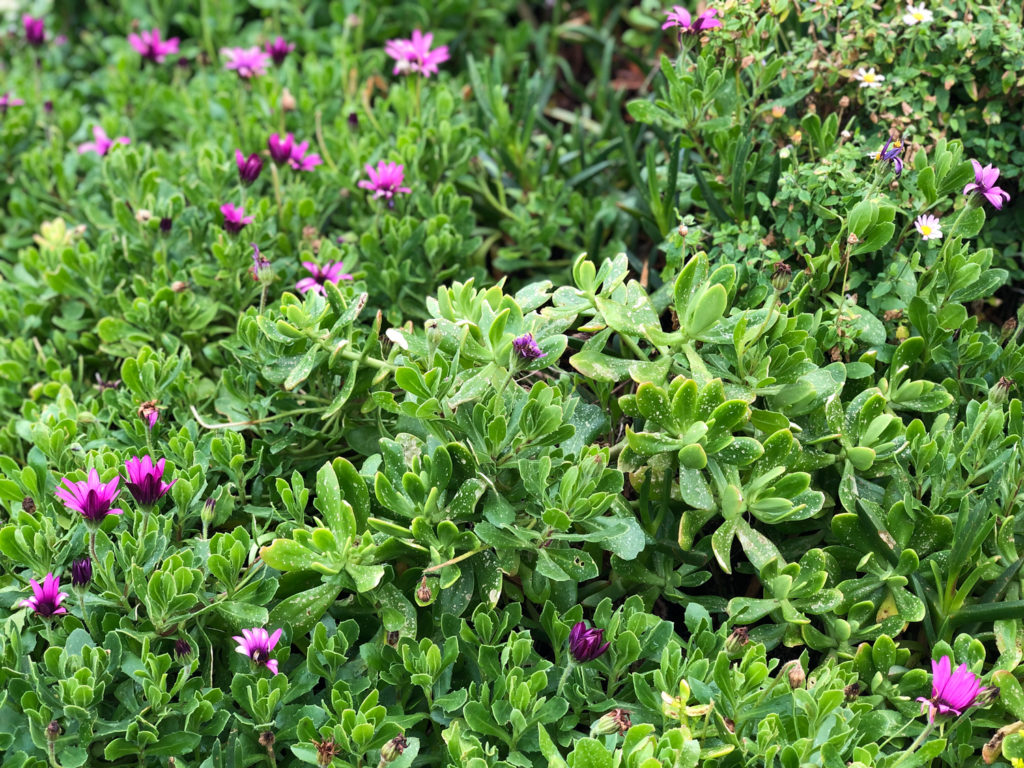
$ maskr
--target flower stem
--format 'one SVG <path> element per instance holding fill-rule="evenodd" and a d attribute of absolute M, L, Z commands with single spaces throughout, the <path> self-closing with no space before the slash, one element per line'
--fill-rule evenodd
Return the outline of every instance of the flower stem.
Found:
<path fill-rule="evenodd" d="M 934 729 L 936 724 L 932 719 L 910 746 L 900 757 L 893 766 L 892 768 L 897 768 L 908 756 L 913 754 L 924 742 Z"/>
<path fill-rule="evenodd" d="M 95 544 L 96 538 L 96 530 L 90 530 L 89 537 L 89 543 L 90 553 L 93 563 L 99 567 L 99 563 L 96 552 L 96 548 Z"/>
<path fill-rule="evenodd" d="M 576 666 L 576 664 L 570 659 L 567 664 L 556 689 L 556 696 L 561 696 L 565 685 Z"/>

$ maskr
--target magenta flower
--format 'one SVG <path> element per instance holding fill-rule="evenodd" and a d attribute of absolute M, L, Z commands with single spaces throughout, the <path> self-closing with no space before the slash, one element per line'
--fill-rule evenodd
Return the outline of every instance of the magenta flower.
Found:
<path fill-rule="evenodd" d="M 42 46 L 45 41 L 45 26 L 43 18 L 36 18 L 26 14 L 22 16 L 22 22 L 24 30 L 26 42 L 30 45 L 37 47 Z"/>
<path fill-rule="evenodd" d="M 931 700 L 920 697 L 916 700 L 922 703 L 922 712 L 928 711 L 930 721 L 934 722 L 936 714 L 941 715 L 953 714 L 959 716 L 968 708 L 975 704 L 980 694 L 989 690 L 981 687 L 979 678 L 967 669 L 966 664 L 961 664 L 956 670 L 951 672 L 951 659 L 947 654 L 938 662 L 932 659 L 933 680 Z"/>
<path fill-rule="evenodd" d="M 269 635 L 267 630 L 262 628 L 242 629 L 242 636 L 235 636 L 231 638 L 239 643 L 235 651 L 248 657 L 256 664 L 263 664 L 274 674 L 278 674 L 278 662 L 270 657 L 270 653 L 277 644 L 282 634 L 282 629 L 278 629 Z"/>
<path fill-rule="evenodd" d="M 294 170 L 311 172 L 315 166 L 322 165 L 322 160 L 318 153 L 305 154 L 309 146 L 309 141 L 293 144 L 288 162 Z"/>
<path fill-rule="evenodd" d="M 225 230 L 232 234 L 236 234 L 241 231 L 244 227 L 254 221 L 254 217 L 250 216 L 246 217 L 244 210 L 241 206 L 235 206 L 229 202 L 221 206 L 220 210 L 224 218 L 224 226 Z"/>
<path fill-rule="evenodd" d="M 39 616 L 45 618 L 55 615 L 68 613 L 60 604 L 69 594 L 60 591 L 59 578 L 50 573 L 45 576 L 41 586 L 35 579 L 30 579 L 30 585 L 33 593 L 32 597 L 21 601 L 17 606 L 30 608 Z"/>
<path fill-rule="evenodd" d="M 721 27 L 723 22 L 715 18 L 719 11 L 717 8 L 709 8 L 700 13 L 696 18 L 692 18 L 687 9 L 677 5 L 665 14 L 668 20 L 662 25 L 662 30 L 674 27 L 678 28 L 680 33 L 696 34 L 704 30 Z"/>
<path fill-rule="evenodd" d="M 410 194 L 411 189 L 402 185 L 404 181 L 404 165 L 379 161 L 376 170 L 368 164 L 364 167 L 371 179 L 358 181 L 358 187 L 374 192 L 373 199 L 386 198 L 393 208 L 393 198 L 398 193 Z"/>
<path fill-rule="evenodd" d="M 585 622 L 580 621 L 573 626 L 569 638 L 569 646 L 570 652 L 577 662 L 581 663 L 593 660 L 605 653 L 610 646 L 610 642 L 602 642 L 604 629 L 587 628 Z"/>
<path fill-rule="evenodd" d="M 303 294 L 312 290 L 324 296 L 325 292 L 323 286 L 327 281 L 336 284 L 341 280 L 352 280 L 354 276 L 343 272 L 344 266 L 343 262 L 328 262 L 322 267 L 313 262 L 302 262 L 303 267 L 313 276 L 300 279 L 296 285 L 296 289 Z"/>
<path fill-rule="evenodd" d="M 539 348 L 531 332 L 518 337 L 513 340 L 513 347 L 515 351 L 522 358 L 528 360 L 532 360 L 541 358 L 547 355 Z"/>
<path fill-rule="evenodd" d="M 98 125 L 92 128 L 94 141 L 80 144 L 77 149 L 78 153 L 81 154 L 92 151 L 102 156 L 106 155 L 111 147 L 116 143 L 126 145 L 130 144 L 130 139 L 126 137 L 119 137 L 115 139 L 109 138 L 104 129 Z"/>
<path fill-rule="evenodd" d="M 20 106 L 24 104 L 24 101 L 15 97 L 7 92 L 4 92 L 0 97 L 0 115 L 5 115 L 9 107 L 14 106 Z"/>
<path fill-rule="evenodd" d="M 164 471 L 165 459 L 159 459 L 155 465 L 149 455 L 140 458 L 134 456 L 125 462 L 128 478 L 126 486 L 139 505 L 146 507 L 154 506 L 170 489 L 177 480 L 166 483 L 162 480 Z"/>
<path fill-rule="evenodd" d="M 245 48 L 221 48 L 221 54 L 226 58 L 225 69 L 235 70 L 239 77 L 247 80 L 257 76 L 265 75 L 271 57 L 257 47 Z"/>
<path fill-rule="evenodd" d="M 402 74 L 417 73 L 427 77 L 438 72 L 438 65 L 450 59 L 448 46 L 441 46 L 431 52 L 430 47 L 433 40 L 433 33 L 422 34 L 419 29 L 413 31 L 411 39 L 397 39 L 386 41 L 385 52 L 396 61 L 392 74 Z"/>
<path fill-rule="evenodd" d="M 264 163 L 257 153 L 252 153 L 247 157 L 243 154 L 241 150 L 236 149 L 235 154 L 239 177 L 241 183 L 248 186 L 255 182 L 259 178 Z"/>
<path fill-rule="evenodd" d="M 108 483 L 104 484 L 100 481 L 97 470 L 90 469 L 87 481 L 72 482 L 66 477 L 61 479 L 66 488 L 57 488 L 56 494 L 64 503 L 67 508 L 80 513 L 88 524 L 97 525 L 103 521 L 107 515 L 121 515 L 122 509 L 110 507 L 119 493 L 118 484 L 121 478 L 117 475 Z"/>
<path fill-rule="evenodd" d="M 1001 171 L 990 164 L 983 167 L 977 160 L 972 159 L 975 175 L 975 182 L 967 184 L 962 192 L 966 195 L 975 190 L 982 195 L 997 209 L 1002 209 L 1003 199 L 1009 202 L 1010 196 L 1005 190 L 995 185 Z"/>
<path fill-rule="evenodd" d="M 264 47 L 265 51 L 271 58 L 275 65 L 279 66 L 283 63 L 287 56 L 296 46 L 285 41 L 282 37 L 278 36 L 272 43 L 267 43 Z"/>
<path fill-rule="evenodd" d="M 268 138 L 268 147 L 272 160 L 279 165 L 291 162 L 294 145 L 294 138 L 293 134 L 289 133 L 282 139 L 276 132 Z"/>
<path fill-rule="evenodd" d="M 132 33 L 128 35 L 128 40 L 131 45 L 144 59 L 159 64 L 163 63 L 166 56 L 179 53 L 179 38 L 175 37 L 165 41 L 161 39 L 161 33 L 159 29 L 154 29 L 150 31 L 142 31 L 140 35 Z"/>

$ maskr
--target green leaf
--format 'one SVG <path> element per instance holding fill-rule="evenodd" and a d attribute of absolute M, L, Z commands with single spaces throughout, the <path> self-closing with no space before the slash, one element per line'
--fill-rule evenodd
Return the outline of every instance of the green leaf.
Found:
<path fill-rule="evenodd" d="M 614 763 L 613 756 L 599 741 L 589 738 L 578 739 L 573 751 L 568 758 L 568 765 L 572 768 L 613 768 Z"/>
<path fill-rule="evenodd" d="M 341 591 L 341 584 L 334 582 L 329 582 L 296 594 L 282 601 L 269 613 L 268 626 L 277 627 L 286 626 L 291 628 L 293 637 L 305 635 L 323 616 L 329 607 L 337 598 Z"/>
<path fill-rule="evenodd" d="M 267 565 L 280 571 L 309 570 L 318 557 L 314 552 L 295 541 L 290 539 L 278 539 L 273 541 L 271 545 L 261 548 L 260 556 Z"/>
<path fill-rule="evenodd" d="M 958 237 L 965 239 L 974 237 L 979 233 L 985 222 L 985 213 L 983 208 L 979 206 L 977 207 L 971 207 L 965 210 L 955 219 L 954 223 L 947 237 Z"/>

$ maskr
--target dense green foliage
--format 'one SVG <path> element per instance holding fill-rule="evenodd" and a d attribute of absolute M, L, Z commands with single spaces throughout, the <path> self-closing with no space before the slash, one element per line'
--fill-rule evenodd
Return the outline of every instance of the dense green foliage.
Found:
<path fill-rule="evenodd" d="M 1024 757 L 1024 554 L 1015 539 L 1024 483 L 1024 328 L 1015 323 L 1021 282 L 1024 50 L 1020 3 L 949 2 L 910 24 L 906 5 L 771 0 L 717 4 L 719 26 L 691 34 L 662 28 L 667 7 L 627 2 L 175 0 L 0 3 L 9 34 L 0 51 L 0 206 L 0 767 L 101 766 L 390 765 L 549 768 L 769 768 L 1008 764 Z M 55 495 L 62 484 L 125 475 L 126 459 L 164 458 L 171 489 L 149 512 L 125 490 L 97 529 Z M 934 730 L 916 697 L 932 698 L 929 661 L 949 655 L 991 689 L 964 717 L 940 717 Z M 435 76 L 395 73 L 384 44 L 428 29 L 452 54 Z M 251 80 L 225 68 L 228 47 L 262 45 L 281 35 L 296 48 Z M 236 654 L 232 637 L 249 628 L 283 629 L 274 670 Z M 323 160 L 308 172 L 271 161 L 267 137 L 291 132 Z M 61 576 L 67 613 L 45 617 L 21 605 L 47 573 Z M 409 193 L 378 199 L 360 183 L 379 162 L 401 163 Z M 143 60 L 126 36 L 155 28 L 182 41 L 162 62 Z M 603 630 L 608 652 L 577 664 L 569 648 L 578 621 Z M 999 168 L 1008 203 L 963 190 L 977 179 L 972 160 Z M 304 263 L 341 262 L 350 276 L 303 293 Z M 235 152 L 263 154 L 264 169 L 252 186 L 240 184 Z M 71 590 L 72 562 L 92 557 L 92 583 Z M 98 125 L 116 142 L 105 154 L 80 150 Z M 22 11 L 46 20 L 42 45 L 26 40 Z M 221 206 L 232 203 L 254 221 L 228 232 Z M 941 238 L 915 225 L 924 214 L 939 217 Z M 544 356 L 519 354 L 528 333 Z"/>

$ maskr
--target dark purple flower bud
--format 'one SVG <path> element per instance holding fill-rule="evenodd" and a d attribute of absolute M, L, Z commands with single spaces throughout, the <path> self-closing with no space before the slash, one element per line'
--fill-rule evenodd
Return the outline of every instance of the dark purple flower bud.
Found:
<path fill-rule="evenodd" d="M 295 48 L 294 44 L 289 43 L 279 36 L 271 43 L 265 44 L 265 52 L 269 54 L 275 65 L 280 66 L 284 61 L 289 53 Z"/>
<path fill-rule="evenodd" d="M 168 217 L 162 217 L 159 223 L 160 230 L 163 234 L 167 234 L 171 231 L 173 223 L 172 218 Z"/>
<path fill-rule="evenodd" d="M 90 559 L 87 557 L 83 559 L 74 561 L 71 567 L 71 583 L 73 587 L 79 588 L 87 586 L 92 581 L 92 565 Z"/>
<path fill-rule="evenodd" d="M 45 28 L 44 19 L 40 18 L 36 18 L 26 14 L 22 19 L 26 41 L 30 45 L 37 47 L 42 46 L 45 41 Z"/>
<path fill-rule="evenodd" d="M 381 752 L 382 762 L 387 763 L 393 762 L 404 753 L 408 746 L 407 741 L 403 734 L 399 734 L 382 747 Z"/>
<path fill-rule="evenodd" d="M 279 165 L 289 163 L 292 157 L 292 153 L 295 139 L 293 134 L 289 133 L 283 139 L 276 133 L 268 137 L 268 147 L 273 161 Z"/>
<path fill-rule="evenodd" d="M 596 659 L 605 653 L 610 646 L 610 642 L 603 642 L 603 635 L 604 629 L 587 628 L 585 623 L 581 621 L 575 624 L 571 631 L 569 638 L 569 646 L 570 652 L 577 662 L 582 663 Z"/>
<path fill-rule="evenodd" d="M 152 430 L 159 418 L 159 409 L 156 400 L 142 402 L 137 411 L 138 416 L 145 421 L 149 430 Z"/>
<path fill-rule="evenodd" d="M 51 742 L 55 741 L 60 735 L 62 731 L 62 728 L 58 721 L 52 720 L 48 725 L 46 729 L 47 740 Z"/>
<path fill-rule="evenodd" d="M 33 498 L 29 496 L 23 497 L 22 505 L 23 511 L 29 514 L 34 514 L 36 510 L 36 504 Z"/>
<path fill-rule="evenodd" d="M 539 347 L 534 339 L 532 333 L 528 333 L 514 339 L 513 344 L 514 350 L 523 359 L 530 360 L 542 358 L 547 355 Z"/>
<path fill-rule="evenodd" d="M 235 154 L 239 177 L 242 184 L 248 186 L 255 182 L 260 176 L 263 166 L 263 162 L 257 153 L 251 153 L 247 158 L 240 150 L 236 150 Z"/>
<path fill-rule="evenodd" d="M 349 127 L 354 130 L 358 128 L 359 123 L 358 114 L 354 112 L 350 112 L 347 118 L 347 122 Z"/>
<path fill-rule="evenodd" d="M 184 660 L 192 654 L 192 649 L 188 641 L 183 638 L 179 638 L 175 641 L 174 650 L 175 656 L 180 660 Z"/>
<path fill-rule="evenodd" d="M 48 114 L 52 114 L 54 106 L 52 100 L 48 100 L 44 102 L 44 111 Z"/>

